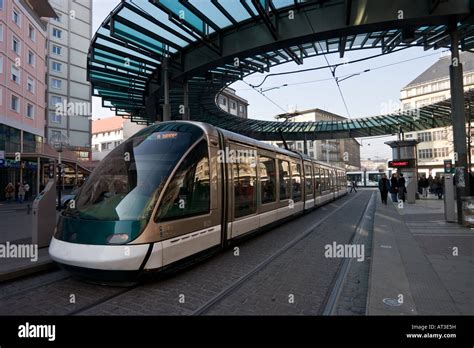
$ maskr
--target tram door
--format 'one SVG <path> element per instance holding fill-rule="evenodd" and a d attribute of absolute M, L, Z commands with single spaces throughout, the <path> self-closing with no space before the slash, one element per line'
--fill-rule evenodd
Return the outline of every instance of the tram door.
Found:
<path fill-rule="evenodd" d="M 221 216 L 218 208 L 220 203 L 219 198 L 218 172 L 220 168 L 217 159 L 217 147 L 207 145 L 207 141 L 203 140 L 191 149 L 178 167 L 166 189 L 157 212 L 157 227 L 163 241 L 163 265 L 169 264 L 180 259 L 220 244 L 221 240 Z"/>

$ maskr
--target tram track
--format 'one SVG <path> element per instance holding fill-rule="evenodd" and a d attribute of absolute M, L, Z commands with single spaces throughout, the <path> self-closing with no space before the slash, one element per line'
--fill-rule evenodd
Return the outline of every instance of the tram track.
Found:
<path fill-rule="evenodd" d="M 354 258 L 345 258 L 340 265 L 338 270 L 334 275 L 332 282 L 331 290 L 327 295 L 324 301 L 324 304 L 321 308 L 320 315 L 335 315 L 339 298 L 346 281 L 353 259 Z M 355 245 L 359 243 L 363 231 L 366 231 L 367 227 L 366 224 L 371 218 L 372 214 L 375 210 L 375 204 L 376 196 L 373 192 L 366 207 L 359 220 L 352 236 L 350 244 Z"/>
<path fill-rule="evenodd" d="M 301 234 L 287 243 L 281 248 L 271 255 L 233 283 L 231 284 L 192 313 L 193 316 L 206 314 L 213 308 L 223 300 L 238 289 L 257 274 L 263 270 L 275 260 L 300 242 L 312 234 L 318 227 L 324 223 L 354 200 L 357 197 L 355 196 L 348 200 L 341 205 L 340 205 L 333 211 L 307 229 Z"/>

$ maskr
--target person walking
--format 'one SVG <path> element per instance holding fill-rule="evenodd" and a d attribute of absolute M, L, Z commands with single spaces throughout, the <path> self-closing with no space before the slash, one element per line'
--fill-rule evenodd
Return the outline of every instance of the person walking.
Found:
<path fill-rule="evenodd" d="M 351 189 L 349 193 L 352 193 L 353 189 L 354 190 L 356 194 L 357 192 L 356 187 L 357 189 L 357 184 L 355 180 L 352 180 L 351 183 Z"/>
<path fill-rule="evenodd" d="M 429 189 L 429 193 L 433 193 L 433 188 L 434 180 L 432 176 L 433 175 L 429 175 L 428 180 L 428 186 L 427 186 Z"/>
<path fill-rule="evenodd" d="M 9 202 L 13 199 L 14 199 L 15 188 L 13 184 L 10 181 L 5 188 L 4 190 L 5 192 L 5 197 L 7 202 Z"/>
<path fill-rule="evenodd" d="M 390 190 L 390 182 L 385 174 L 383 174 L 381 179 L 379 180 L 378 185 L 379 190 L 381 195 L 382 204 L 383 204 L 387 205 L 387 201 L 388 193 Z"/>
<path fill-rule="evenodd" d="M 18 199 L 20 204 L 23 203 L 24 198 L 25 194 L 25 190 L 24 186 L 20 181 L 18 191 Z"/>
<path fill-rule="evenodd" d="M 397 203 L 398 201 L 397 197 L 398 191 L 398 183 L 397 174 L 394 173 L 390 181 L 390 190 L 392 202 Z"/>
<path fill-rule="evenodd" d="M 30 188 L 29 184 L 25 182 L 24 184 L 25 196 L 25 202 L 28 201 Z"/>
<path fill-rule="evenodd" d="M 428 189 L 429 183 L 426 177 L 422 177 L 422 181 L 421 185 L 422 191 L 422 196 L 425 198 L 429 197 L 428 196 Z"/>
<path fill-rule="evenodd" d="M 406 184 L 405 178 L 404 178 L 402 173 L 399 174 L 398 183 L 398 197 L 405 203 Z"/>
<path fill-rule="evenodd" d="M 434 182 L 435 192 L 434 192 L 438 197 L 438 199 L 442 199 L 443 197 L 443 184 L 442 180 L 438 177 L 436 177 Z"/>

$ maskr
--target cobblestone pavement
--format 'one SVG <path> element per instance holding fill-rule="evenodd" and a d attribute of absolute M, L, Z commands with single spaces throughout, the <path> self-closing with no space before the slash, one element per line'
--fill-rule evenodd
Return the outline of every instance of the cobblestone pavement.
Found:
<path fill-rule="evenodd" d="M 324 257 L 325 245 L 333 243 L 349 243 L 359 220 L 371 195 L 371 191 L 361 191 L 320 208 L 312 212 L 238 244 L 239 255 L 235 257 L 234 246 L 200 263 L 162 279 L 146 282 L 134 288 L 109 287 L 90 284 L 72 278 L 62 271 L 57 271 L 34 276 L 0 286 L 0 315 L 59 315 L 68 314 L 93 315 L 190 315 L 213 298 L 312 226 L 328 217 L 307 236 L 273 260 L 264 268 L 212 307 L 206 314 L 320 314 L 326 300 L 342 259 Z"/>

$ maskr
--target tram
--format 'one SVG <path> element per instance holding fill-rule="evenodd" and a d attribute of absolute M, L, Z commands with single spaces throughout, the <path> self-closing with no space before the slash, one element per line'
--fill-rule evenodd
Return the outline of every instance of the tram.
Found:
<path fill-rule="evenodd" d="M 383 174 L 386 174 L 389 179 L 391 171 L 386 171 L 382 172 L 378 171 L 352 171 L 346 173 L 348 185 L 349 187 L 352 180 L 356 182 L 358 187 L 377 187 L 378 183 L 381 178 Z"/>
<path fill-rule="evenodd" d="M 115 148 L 98 166 L 80 189 L 76 197 L 61 214 L 49 250 L 52 259 L 65 269 L 75 274 L 94 280 L 126 281 L 139 279 L 142 275 L 155 271 L 161 271 L 219 250 L 243 237 L 300 215 L 307 211 L 347 194 L 346 178 L 344 170 L 314 160 L 302 154 L 289 151 L 203 123 L 188 121 L 170 121 L 147 127 Z"/>

